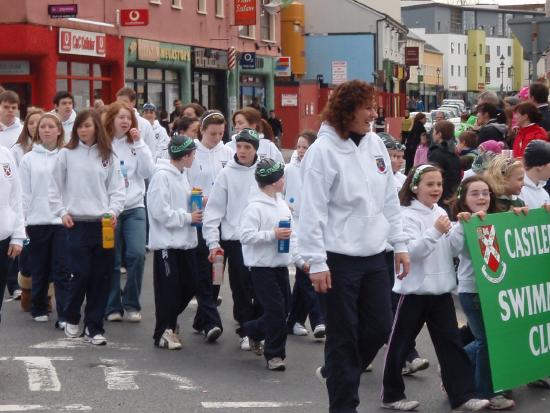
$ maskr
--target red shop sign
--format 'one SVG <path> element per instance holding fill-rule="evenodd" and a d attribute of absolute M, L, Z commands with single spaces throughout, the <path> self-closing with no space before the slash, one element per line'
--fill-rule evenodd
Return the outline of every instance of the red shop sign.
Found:
<path fill-rule="evenodd" d="M 245 26 L 256 25 L 256 0 L 235 0 L 234 4 L 235 14 L 235 25 L 240 26 Z"/>
<path fill-rule="evenodd" d="M 149 9 L 120 9 L 120 20 L 122 26 L 144 26 L 148 25 L 149 21 Z"/>

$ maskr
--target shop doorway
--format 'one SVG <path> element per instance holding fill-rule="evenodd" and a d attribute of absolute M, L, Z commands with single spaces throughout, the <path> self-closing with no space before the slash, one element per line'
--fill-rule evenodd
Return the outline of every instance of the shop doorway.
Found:
<path fill-rule="evenodd" d="M 32 78 L 26 77 L 16 78 L 12 76 L 0 76 L 0 84 L 3 88 L 7 90 L 11 90 L 17 93 L 19 97 L 20 101 L 19 108 L 20 112 L 19 118 L 23 120 L 26 116 L 27 111 L 28 107 L 32 106 L 33 96 Z"/>
<path fill-rule="evenodd" d="M 226 71 L 195 71 L 193 74 L 193 82 L 192 89 L 193 93 L 192 98 L 194 102 L 197 102 L 207 109 L 216 109 L 227 115 L 227 96 Z"/>

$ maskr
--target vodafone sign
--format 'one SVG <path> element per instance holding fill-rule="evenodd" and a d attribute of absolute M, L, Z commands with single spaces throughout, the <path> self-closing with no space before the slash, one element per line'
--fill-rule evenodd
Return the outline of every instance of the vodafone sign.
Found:
<path fill-rule="evenodd" d="M 98 57 L 106 57 L 106 38 L 105 34 L 70 29 L 60 28 L 59 33 L 59 54 L 65 54 L 82 55 Z"/>
<path fill-rule="evenodd" d="M 149 21 L 149 9 L 121 9 L 120 12 L 120 22 L 122 26 L 144 26 L 148 25 Z"/>

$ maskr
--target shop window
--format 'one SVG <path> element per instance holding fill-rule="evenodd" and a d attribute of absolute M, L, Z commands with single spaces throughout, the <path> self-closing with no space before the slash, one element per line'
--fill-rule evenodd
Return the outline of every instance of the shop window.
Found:
<path fill-rule="evenodd" d="M 240 37 L 255 38 L 255 26 L 239 26 L 239 35 Z"/>
<path fill-rule="evenodd" d="M 261 40 L 270 41 L 274 41 L 274 33 L 275 21 L 274 23 L 275 16 L 263 9 L 260 15 L 260 22 Z"/>
<path fill-rule="evenodd" d="M 224 18 L 224 0 L 216 0 L 215 3 L 215 13 L 216 17 Z"/>
<path fill-rule="evenodd" d="M 178 9 L 182 9 L 182 7 L 181 0 L 172 0 L 171 2 L 172 4 L 172 8 Z"/>
<path fill-rule="evenodd" d="M 138 108 L 147 102 L 155 104 L 159 110 L 163 109 L 168 110 L 171 106 L 174 99 L 181 98 L 181 94 L 179 76 L 179 72 L 174 70 L 159 69 L 135 67 L 131 66 L 126 68 L 125 73 L 126 78 L 125 82 L 126 86 L 135 90 L 137 95 L 137 104 Z"/>
<path fill-rule="evenodd" d="M 84 109 L 92 106 L 95 99 L 101 99 L 107 102 L 111 99 L 111 86 L 110 67 L 105 65 L 76 62 L 61 61 L 57 63 L 56 76 L 56 91 L 68 91 L 73 94 L 75 103 L 76 110 Z"/>
<path fill-rule="evenodd" d="M 197 11 L 199 13 L 205 14 L 207 13 L 206 4 L 206 0 L 198 0 L 198 4 Z"/>

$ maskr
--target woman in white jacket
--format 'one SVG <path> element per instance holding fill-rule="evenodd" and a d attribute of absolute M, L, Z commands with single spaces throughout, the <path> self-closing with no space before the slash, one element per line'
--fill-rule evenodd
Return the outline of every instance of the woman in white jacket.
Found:
<path fill-rule="evenodd" d="M 303 182 L 298 237 L 298 253 L 310 267 L 310 278 L 316 291 L 326 295 L 326 313 L 325 372 L 331 412 L 355 412 L 359 403 L 358 390 L 361 373 L 372 361 L 387 339 L 392 323 L 389 280 L 385 257 L 385 249 L 387 241 L 394 247 L 396 264 L 400 276 L 404 277 L 408 270 L 408 256 L 406 252 L 406 237 L 402 230 L 401 215 L 388 153 L 381 139 L 370 131 L 370 124 L 376 116 L 375 103 L 377 98 L 375 88 L 364 82 L 356 80 L 341 84 L 333 92 L 323 114 L 323 122 L 316 141 L 307 151 L 301 166 Z"/>
<path fill-rule="evenodd" d="M 24 217 L 22 207 L 21 189 L 16 168 L 15 162 L 8 149 L 0 145 L 0 164 L 2 168 L 0 171 L 0 215 L 2 218 L 0 221 L 0 296 L 3 297 L 6 283 L 6 279 L 11 259 L 15 259 L 21 253 L 23 241 L 26 237 L 24 225 Z M 0 300 L 0 310 L 3 301 L 4 300 Z"/>
<path fill-rule="evenodd" d="M 59 152 L 57 161 L 54 167 L 48 193 L 50 208 L 55 215 L 61 217 L 63 225 L 69 229 L 67 238 L 69 269 L 72 274 L 70 292 L 65 312 L 66 319 L 65 334 L 69 337 L 79 337 L 80 310 L 86 296 L 86 306 L 84 312 L 84 339 L 95 345 L 105 345 L 103 322 L 104 312 L 114 265 L 114 248 L 103 248 L 102 221 L 109 213 L 112 227 L 116 226 L 117 217 L 122 212 L 126 198 L 124 184 L 118 160 L 112 149 L 111 139 L 107 137 L 98 114 L 92 110 L 83 110 L 77 115 L 70 140 L 66 146 Z"/>
<path fill-rule="evenodd" d="M 452 243 L 448 235 L 452 226 L 446 211 L 437 205 L 443 193 L 443 178 L 441 170 L 431 164 L 424 164 L 412 169 L 400 192 L 400 199 L 403 206 L 403 226 L 409 239 L 410 271 L 406 279 L 395 279 L 394 292 L 401 294 L 395 316 L 393 330 L 389 338 L 384 370 L 383 387 L 383 407 L 395 410 L 414 410 L 419 406 L 419 402 L 406 399 L 402 371 L 405 360 L 410 350 L 410 344 L 416 337 L 426 322 L 441 368 L 441 375 L 452 409 L 475 411 L 483 409 L 489 405 L 489 400 L 475 399 L 474 370 L 461 342 L 451 291 L 456 288 L 456 277 L 452 257 L 458 255 L 458 245 Z"/>
<path fill-rule="evenodd" d="M 115 265 L 110 287 L 110 293 L 105 312 L 108 321 L 121 321 L 125 311 L 128 322 L 141 322 L 141 310 L 140 297 L 145 263 L 146 233 L 146 216 L 144 200 L 145 192 L 145 181 L 152 175 L 154 167 L 151 151 L 144 141 L 140 136 L 137 120 L 133 111 L 122 102 L 115 102 L 110 105 L 105 118 L 105 128 L 108 136 L 112 138 L 113 150 L 117 158 L 126 188 L 126 199 L 123 212 L 119 215 L 116 231 Z M 123 258 L 127 269 L 127 280 L 121 295 L 120 268 Z"/>
<path fill-rule="evenodd" d="M 155 346 L 171 350 L 181 349 L 182 345 L 180 339 L 175 331 L 178 316 L 187 306 L 196 291 L 197 267 L 195 251 L 197 246 L 197 234 L 192 224 L 202 223 L 202 210 L 189 211 L 191 191 L 185 172 L 192 165 L 195 152 L 195 143 L 191 138 L 175 135 L 168 145 L 169 160 L 159 159 L 147 193 L 147 207 L 150 225 L 148 246 L 154 253 L 153 268 L 156 324 L 153 337 Z"/>
<path fill-rule="evenodd" d="M 224 134 L 226 122 L 222 113 L 215 110 L 205 111 L 200 121 L 199 138 L 195 140 L 196 150 L 195 160 L 188 172 L 189 181 L 192 187 L 200 189 L 203 195 L 203 208 L 207 203 L 213 186 L 217 176 L 227 163 L 233 159 L 234 152 L 222 143 L 222 139 Z M 214 312 L 208 310 L 212 308 L 209 304 L 206 308 L 200 303 L 209 302 L 217 303 L 220 287 L 219 285 L 212 285 L 212 264 L 208 258 L 210 253 L 203 236 L 202 226 L 197 226 L 198 239 L 197 256 L 199 279 L 197 295 L 198 306 L 196 316 L 193 323 L 193 328 L 198 331 L 207 333 L 215 326 L 221 327 L 221 319 L 217 310 Z M 188 118 L 182 118 L 181 121 Z"/>
<path fill-rule="evenodd" d="M 31 315 L 36 322 L 48 322 L 48 290 L 50 281 L 54 283 L 55 289 L 57 316 L 56 327 L 64 329 L 65 325 L 65 307 L 69 293 L 70 275 L 67 265 L 67 229 L 62 225 L 61 218 L 53 213 L 50 207 L 48 199 L 48 189 L 52 172 L 57 161 L 58 152 L 64 145 L 64 131 L 62 123 L 56 115 L 47 113 L 40 118 L 37 125 L 37 132 L 33 141 L 32 151 L 26 154 L 22 159 L 20 170 L 23 195 L 23 208 L 25 216 L 27 233 L 30 241 L 28 246 L 30 274 L 32 278 Z"/>
<path fill-rule="evenodd" d="M 19 166 L 24 155 L 32 150 L 32 142 L 36 132 L 38 123 L 39 120 L 44 113 L 41 109 L 36 108 L 28 110 L 21 133 L 17 141 L 10 150 L 18 166 Z"/>

